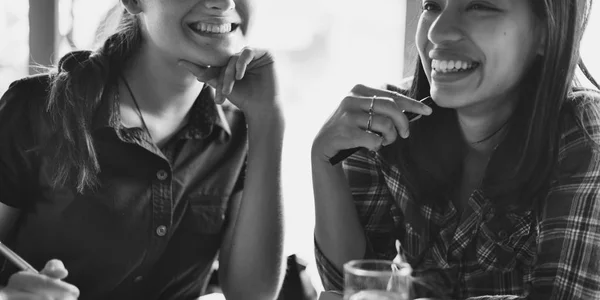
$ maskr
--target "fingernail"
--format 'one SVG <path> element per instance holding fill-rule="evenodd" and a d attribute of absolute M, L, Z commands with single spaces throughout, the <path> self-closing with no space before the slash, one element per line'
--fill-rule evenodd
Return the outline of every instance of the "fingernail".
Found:
<path fill-rule="evenodd" d="M 406 130 L 405 130 L 403 134 L 403 138 L 405 138 L 405 139 L 409 137 L 410 133 L 408 129 Z"/>
<path fill-rule="evenodd" d="M 431 114 L 432 112 L 432 108 L 428 106 L 425 107 L 425 111 L 427 114 Z"/>

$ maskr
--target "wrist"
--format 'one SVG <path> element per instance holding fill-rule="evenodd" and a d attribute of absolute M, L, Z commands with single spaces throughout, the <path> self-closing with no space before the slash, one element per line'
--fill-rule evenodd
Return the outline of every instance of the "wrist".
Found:
<path fill-rule="evenodd" d="M 252 113 L 247 113 L 245 114 L 249 132 L 257 131 L 264 132 L 271 132 L 275 130 L 279 130 L 279 128 L 282 132 L 285 125 L 285 120 L 283 112 L 281 108 L 278 104 L 276 104 L 264 109 L 259 109 Z"/>

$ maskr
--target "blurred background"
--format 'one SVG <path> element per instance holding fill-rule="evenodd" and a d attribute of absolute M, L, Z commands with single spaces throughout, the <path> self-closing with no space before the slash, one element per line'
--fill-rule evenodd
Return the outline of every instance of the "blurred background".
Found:
<path fill-rule="evenodd" d="M 420 9 L 420 0 L 302 0 L 256 0 L 257 7 L 253 30 L 249 38 L 251 45 L 271 49 L 277 60 L 287 120 L 287 129 L 284 147 L 283 184 L 286 208 L 287 228 L 286 255 L 295 254 L 308 263 L 307 272 L 318 291 L 322 288 L 314 265 L 313 242 L 314 211 L 310 169 L 310 145 L 319 128 L 355 83 L 375 84 L 396 83 L 411 74 L 416 51 L 414 47 L 414 34 Z M 118 0 L 0 0 L 0 91 L 1 95 L 13 80 L 39 71 L 38 65 L 49 66 L 69 50 L 94 48 L 103 36 L 104 21 L 110 10 L 118 6 Z M 581 53 L 589 69 L 598 81 L 600 77 L 600 43 L 591 37 L 600 30 L 600 9 L 596 4 L 583 43 Z"/>

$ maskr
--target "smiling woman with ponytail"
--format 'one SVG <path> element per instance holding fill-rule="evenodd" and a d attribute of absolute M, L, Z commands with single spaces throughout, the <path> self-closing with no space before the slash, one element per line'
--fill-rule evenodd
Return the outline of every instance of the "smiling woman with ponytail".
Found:
<path fill-rule="evenodd" d="M 244 47 L 251 14 L 251 0 L 120 0 L 124 8 L 118 29 L 95 51 L 76 51 L 66 54 L 51 72 L 24 78 L 13 83 L 0 101 L 0 239 L 41 273 L 21 272 L 9 262 L 0 259 L 0 299 L 47 298 L 56 299 L 194 299 L 202 295 L 218 251 L 220 284 L 227 299 L 275 299 L 281 284 L 284 262 L 282 258 L 283 231 L 280 184 L 281 147 L 284 126 L 272 55 L 262 50 Z M 263 175 L 245 177 L 246 173 Z"/>
<path fill-rule="evenodd" d="M 141 44 L 141 35 L 140 28 L 135 16 L 124 11 L 117 31 L 106 40 L 102 47 L 93 52 L 87 51 L 78 51 L 67 54 L 60 61 L 56 72 L 51 78 L 51 88 L 47 106 L 53 137 L 47 145 L 51 160 L 51 170 L 55 170 L 52 180 L 53 187 L 61 186 L 68 182 L 76 185 L 77 191 L 81 193 L 87 188 L 91 188 L 97 186 L 97 175 L 100 169 L 91 131 L 91 123 L 95 111 L 101 101 L 105 87 L 119 72 L 118 68 L 124 64 L 139 48 Z"/>

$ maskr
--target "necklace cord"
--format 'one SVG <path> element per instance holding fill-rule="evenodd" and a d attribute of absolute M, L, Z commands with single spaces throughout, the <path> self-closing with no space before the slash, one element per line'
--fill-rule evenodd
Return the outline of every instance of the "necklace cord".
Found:
<path fill-rule="evenodd" d="M 128 82 L 122 74 L 119 75 L 121 76 L 119 76 L 124 83 L 136 107 L 139 116 L 143 125 L 144 129 L 151 139 L 153 139 L 152 136 L 144 119 L 142 112 L 138 103 Z"/>
<path fill-rule="evenodd" d="M 490 139 L 501 131 L 508 123 L 510 119 L 509 117 L 501 126 L 492 133 L 483 139 L 475 142 L 469 143 L 472 145 L 476 145 L 484 142 Z"/>

